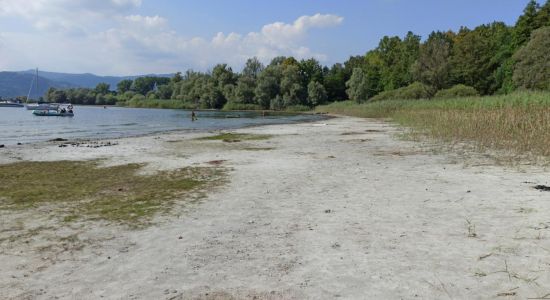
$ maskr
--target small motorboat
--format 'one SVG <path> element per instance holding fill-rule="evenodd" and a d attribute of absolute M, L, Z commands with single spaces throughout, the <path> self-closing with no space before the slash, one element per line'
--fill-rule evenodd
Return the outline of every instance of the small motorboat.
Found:
<path fill-rule="evenodd" d="M 55 103 L 30 103 L 26 105 L 26 109 L 29 110 L 57 110 L 57 109 L 59 106 L 59 104 Z"/>
<path fill-rule="evenodd" d="M 68 105 L 65 109 L 65 107 L 58 107 L 58 109 L 54 110 L 51 109 L 33 110 L 33 114 L 37 116 L 53 116 L 68 117 L 72 117 L 74 116 L 73 107 L 72 105 Z"/>

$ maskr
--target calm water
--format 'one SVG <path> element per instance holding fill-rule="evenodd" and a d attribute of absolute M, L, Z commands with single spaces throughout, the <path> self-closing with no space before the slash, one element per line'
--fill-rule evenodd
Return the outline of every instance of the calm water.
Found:
<path fill-rule="evenodd" d="M 198 120 L 191 123 L 190 111 L 165 109 L 143 109 L 112 107 L 105 109 L 101 107 L 75 106 L 75 117 L 52 117 L 34 116 L 31 111 L 24 108 L 10 108 L 0 107 L 0 144 L 6 145 L 50 140 L 56 138 L 111 138 L 142 135 L 151 133 L 174 130 L 199 130 L 232 129 L 255 125 L 293 123 L 321 119 L 321 116 L 309 115 L 270 115 L 263 117 L 260 113 L 252 112 L 235 112 L 201 111 L 196 112 Z M 227 118 L 228 116 L 240 116 L 240 118 Z"/>

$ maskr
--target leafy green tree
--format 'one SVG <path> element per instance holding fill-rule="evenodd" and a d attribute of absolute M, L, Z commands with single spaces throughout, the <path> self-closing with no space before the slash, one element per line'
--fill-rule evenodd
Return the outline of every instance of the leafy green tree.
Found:
<path fill-rule="evenodd" d="M 432 87 L 436 90 L 439 90 L 448 87 L 450 80 L 451 63 L 452 45 L 452 39 L 446 33 L 440 32 L 432 32 L 426 42 L 421 45 L 419 56 L 412 68 L 412 71 L 414 79 Z"/>
<path fill-rule="evenodd" d="M 540 7 L 535 18 L 535 27 L 536 29 L 541 28 L 546 26 L 550 26 L 550 0 L 547 0 L 545 4 L 544 5 Z"/>
<path fill-rule="evenodd" d="M 529 89 L 546 90 L 550 90 L 550 51 L 547 50 L 550 49 L 550 27 L 544 27 L 533 32 L 530 41 L 513 56 L 516 62 L 514 71 L 513 80 L 518 87 Z"/>
<path fill-rule="evenodd" d="M 299 67 L 297 65 L 287 64 L 282 73 L 281 84 L 280 83 L 281 91 L 282 95 L 285 106 L 289 106 L 296 105 L 305 104 L 306 92 L 304 88 L 301 83 L 303 82 L 300 73 Z"/>
<path fill-rule="evenodd" d="M 133 82 L 132 80 L 128 79 L 123 79 L 125 80 L 121 80 L 117 85 L 117 93 L 119 94 L 123 94 L 131 89 Z"/>
<path fill-rule="evenodd" d="M 341 101 L 347 98 L 346 89 L 346 80 L 345 70 L 342 64 L 337 63 L 332 66 L 324 77 L 323 83 L 327 93 L 328 101 Z"/>
<path fill-rule="evenodd" d="M 501 22 L 496 22 L 491 24 L 478 26 L 474 30 L 470 30 L 463 28 L 456 36 L 453 48 L 452 67 L 452 72 L 453 82 L 457 84 L 460 83 L 476 88 L 482 95 L 491 94 L 500 89 L 496 80 L 496 74 L 498 69 L 511 55 L 510 49 L 512 38 L 511 33 L 511 29 Z"/>
<path fill-rule="evenodd" d="M 298 65 L 304 86 L 307 86 L 311 81 L 322 82 L 324 76 L 323 72 L 323 68 L 317 60 L 313 58 L 308 59 L 299 61 L 299 67 Z"/>
<path fill-rule="evenodd" d="M 364 75 L 365 79 L 366 96 L 365 100 L 383 91 L 384 87 L 382 81 L 382 74 L 384 67 L 383 62 L 378 51 L 374 50 L 375 51 L 370 51 L 366 54 L 364 59 L 365 61 Z"/>
<path fill-rule="evenodd" d="M 200 102 L 201 108 L 210 108 L 221 109 L 226 102 L 226 100 L 223 94 L 216 84 L 216 80 L 209 80 L 202 90 L 202 94 L 200 98 Z"/>
<path fill-rule="evenodd" d="M 255 97 L 256 81 L 253 77 L 246 75 L 247 76 L 242 76 L 238 79 L 236 88 L 235 89 L 235 100 L 240 103 L 249 104 L 255 104 Z"/>
<path fill-rule="evenodd" d="M 99 94 L 108 94 L 110 90 L 110 85 L 106 83 L 98 83 L 95 88 L 94 91 Z"/>
<path fill-rule="evenodd" d="M 308 101 L 310 105 L 314 106 L 322 104 L 327 100 L 327 94 L 325 89 L 323 85 L 316 81 L 311 81 L 308 85 Z"/>
<path fill-rule="evenodd" d="M 346 91 L 350 99 L 359 103 L 368 100 L 368 91 L 367 82 L 363 70 L 360 68 L 355 68 L 350 79 L 346 83 L 347 89 Z"/>
<path fill-rule="evenodd" d="M 172 78 L 171 77 L 171 82 L 173 83 L 177 83 L 182 81 L 183 79 L 182 74 L 181 76 L 181 72 L 176 72 Z"/>
<path fill-rule="evenodd" d="M 538 12 L 540 8 L 539 4 L 534 0 L 530 0 L 523 12 L 523 15 L 521 15 L 516 23 L 514 30 L 514 42 L 516 46 L 520 46 L 526 43 L 529 39 L 532 31 L 536 29 L 536 19 Z"/>
<path fill-rule="evenodd" d="M 160 85 L 167 84 L 170 82 L 170 78 L 165 77 L 147 76 L 143 76 L 145 77 L 140 77 L 135 79 L 133 82 L 131 89 L 132 90 L 140 94 L 145 95 L 150 91 L 152 91 L 155 87 Z"/>
<path fill-rule="evenodd" d="M 281 65 L 269 65 L 258 77 L 257 84 L 255 91 L 256 99 L 257 104 L 265 108 L 269 108 L 273 99 L 274 99 L 279 95 L 280 91 Z"/>
<path fill-rule="evenodd" d="M 236 80 L 236 77 L 232 70 L 232 68 L 227 66 L 227 64 L 218 64 L 213 68 L 212 73 L 212 77 L 214 84 L 218 86 L 218 88 L 223 89 L 224 86 L 228 84 L 235 84 Z"/>
<path fill-rule="evenodd" d="M 173 93 L 173 85 L 171 84 L 165 84 L 163 85 L 157 86 L 157 91 L 155 92 L 158 99 L 170 99 Z"/>
<path fill-rule="evenodd" d="M 256 79 L 259 75 L 264 69 L 265 68 L 263 64 L 259 61 L 257 57 L 252 57 L 254 58 L 249 58 L 246 62 L 242 72 L 242 76 L 248 77 L 254 79 Z"/>

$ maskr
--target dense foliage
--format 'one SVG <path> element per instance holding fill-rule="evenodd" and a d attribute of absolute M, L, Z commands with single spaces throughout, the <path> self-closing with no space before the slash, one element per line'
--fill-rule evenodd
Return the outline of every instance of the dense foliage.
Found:
<path fill-rule="evenodd" d="M 423 42 L 420 36 L 409 31 L 403 38 L 386 36 L 381 39 L 378 46 L 364 55 L 352 56 L 344 64 L 337 63 L 329 67 L 323 66 L 315 59 L 303 59 L 299 61 L 292 57 L 276 57 L 266 66 L 256 58 L 249 58 L 241 72 L 235 72 L 227 64 L 217 64 L 210 72 L 198 72 L 191 70 L 175 74 L 172 78 L 148 76 L 119 82 L 114 92 L 107 84 L 98 84 L 95 89 L 73 89 L 61 90 L 51 89 L 45 94 L 50 101 L 84 104 L 118 104 L 134 106 L 172 107 L 230 109 L 286 109 L 290 107 L 303 109 L 328 102 L 347 100 L 362 102 L 369 100 L 429 98 L 433 97 L 507 94 L 519 88 L 524 89 L 550 90 L 549 50 L 550 32 L 550 0 L 541 6 L 534 0 L 530 0 L 514 26 L 509 26 L 501 22 L 481 25 L 472 29 L 463 26 L 456 32 L 432 32 Z"/>

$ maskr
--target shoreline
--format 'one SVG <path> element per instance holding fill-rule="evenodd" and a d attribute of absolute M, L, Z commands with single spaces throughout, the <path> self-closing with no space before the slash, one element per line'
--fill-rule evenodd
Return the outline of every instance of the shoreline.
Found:
<path fill-rule="evenodd" d="M 8 143 L 0 141 L 0 145 L 4 145 L 3 149 L 10 148 L 16 146 L 39 144 L 51 142 L 56 139 L 62 138 L 67 140 L 67 142 L 99 142 L 105 140 L 112 140 L 137 137 L 143 137 L 153 135 L 160 135 L 180 132 L 182 133 L 205 132 L 213 131 L 234 130 L 242 129 L 259 126 L 264 126 L 280 124 L 292 124 L 307 123 L 325 120 L 333 118 L 327 114 L 311 113 L 283 113 L 281 114 L 290 116 L 305 115 L 311 115 L 319 119 L 299 120 L 284 120 L 286 122 L 270 124 L 246 124 L 236 128 L 189 128 L 167 129 L 143 133 L 120 136 L 108 137 L 77 137 L 73 138 L 59 137 L 53 137 L 47 140 L 24 142 L 16 141 L 12 143 Z M 241 111 L 205 110 L 203 110 L 209 112 L 216 111 L 221 113 L 226 112 L 236 113 Z M 253 112 L 258 113 L 262 111 L 242 111 L 243 112 Z M 90 107 L 94 107 L 94 105 L 84 105 Z M 147 109 L 158 109 L 156 108 L 144 108 Z M 140 108 L 131 108 L 133 109 L 142 109 Z M 175 110 L 183 110 L 181 109 L 172 109 Z M 129 108 L 131 107 L 121 107 L 124 108 Z"/>
<path fill-rule="evenodd" d="M 281 299 L 360 298 L 492 298 L 506 292 L 520 298 L 541 297 L 550 291 L 550 223 L 546 212 L 550 210 L 547 194 L 533 189 L 534 184 L 547 184 L 548 172 L 536 167 L 521 171 L 495 166 L 486 160 L 477 165 L 464 164 L 469 158 L 446 152 L 435 153 L 422 143 L 396 139 L 402 128 L 377 120 L 337 116 L 326 120 L 304 123 L 265 125 L 223 131 L 270 136 L 270 139 L 227 142 L 219 140 L 197 140 L 210 133 L 175 132 L 100 141 L 114 141 L 116 145 L 105 147 L 58 147 L 59 142 L 28 144 L 0 150 L 0 164 L 19 161 L 100 160 L 104 166 L 143 163 L 147 174 L 190 166 L 210 166 L 213 161 L 228 170 L 227 183 L 206 193 L 202 199 L 190 205 L 177 206 L 170 214 L 159 214 L 152 226 L 137 231 L 101 223 L 74 224 L 83 247 L 62 249 L 53 254 L 41 248 L 50 236 L 66 236 L 68 230 L 44 231 L 30 238 L 22 237 L 14 243 L 1 242 L 0 263 L 5 269 L 0 276 L 0 298 L 68 298 L 207 299 L 236 298 Z M 0 210 L 0 237 L 18 233 L 16 219 L 21 218 L 23 227 L 48 222 L 46 208 L 8 215 Z"/>

